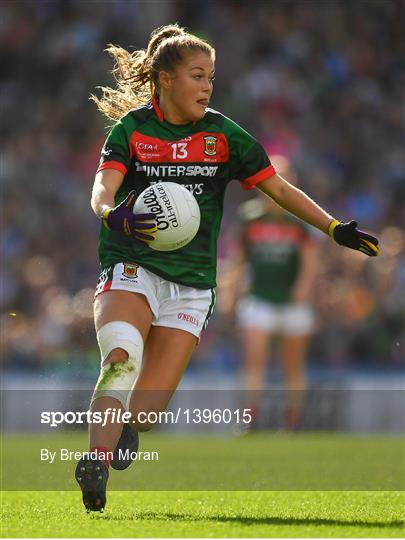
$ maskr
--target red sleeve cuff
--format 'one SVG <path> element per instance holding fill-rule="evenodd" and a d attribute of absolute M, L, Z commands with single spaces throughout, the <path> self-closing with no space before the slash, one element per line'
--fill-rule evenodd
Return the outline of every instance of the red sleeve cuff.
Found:
<path fill-rule="evenodd" d="M 254 175 L 246 179 L 241 182 L 243 189 L 248 190 L 253 189 L 257 184 L 270 177 L 277 173 L 273 165 L 270 165 L 264 169 L 263 169 Z"/>
<path fill-rule="evenodd" d="M 108 161 L 103 163 L 98 167 L 98 168 L 96 172 L 98 173 L 99 172 L 106 169 L 112 169 L 117 170 L 123 174 L 124 175 L 125 175 L 127 171 L 127 167 L 123 164 L 119 162 L 115 161 Z"/>

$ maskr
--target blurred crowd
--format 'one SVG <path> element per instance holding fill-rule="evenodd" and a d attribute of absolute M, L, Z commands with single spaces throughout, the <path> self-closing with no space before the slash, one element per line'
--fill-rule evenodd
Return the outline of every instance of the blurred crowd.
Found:
<path fill-rule="evenodd" d="M 328 367 L 343 368 L 359 365 L 376 368 L 397 368 L 404 365 L 405 258 L 403 224 L 404 196 L 403 112 L 404 54 L 404 8 L 401 0 L 365 0 L 347 3 L 337 0 L 280 0 L 257 2 L 190 0 L 86 0 L 3 1 L 0 31 L 2 65 L 0 98 L 2 114 L 1 211 L 1 317 L 2 357 L 7 369 L 36 369 L 40 366 L 63 370 L 80 365 L 84 369 L 98 365 L 98 353 L 92 319 L 92 296 L 98 273 L 97 247 L 99 223 L 89 207 L 91 189 L 107 124 L 88 98 L 98 85 L 110 84 L 111 61 L 103 50 L 109 42 L 135 48 L 145 47 L 152 28 L 175 21 L 210 41 L 217 50 L 216 77 L 212 105 L 253 133 L 271 154 L 287 156 L 296 170 L 300 186 L 326 209 L 343 220 L 354 219 L 381 239 L 382 254 L 374 261 L 320 237 L 322 255 L 314 301 L 318 315 L 317 329 L 312 341 L 310 362 Z M 232 370 L 239 360 L 234 328 L 225 314 L 226 290 L 225 282 L 215 317 L 197 351 L 193 365 Z M 238 225 L 235 220 L 235 207 L 252 195 L 236 185 L 229 188 L 219 249 L 219 272 L 230 265 L 237 249 Z"/>

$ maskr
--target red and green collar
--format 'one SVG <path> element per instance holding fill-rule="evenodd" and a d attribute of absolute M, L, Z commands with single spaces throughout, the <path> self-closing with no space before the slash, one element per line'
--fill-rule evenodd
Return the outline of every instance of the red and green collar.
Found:
<path fill-rule="evenodd" d="M 159 105 L 158 98 L 156 94 L 155 93 L 152 99 L 152 104 L 156 114 L 159 120 L 162 121 L 164 120 L 164 116 L 162 111 Z"/>
<path fill-rule="evenodd" d="M 161 122 L 165 120 L 163 112 L 160 107 L 158 99 L 158 97 L 155 93 L 152 98 L 152 104 L 155 112 L 158 118 Z M 197 121 L 193 121 L 192 124 L 193 126 L 196 125 Z"/>

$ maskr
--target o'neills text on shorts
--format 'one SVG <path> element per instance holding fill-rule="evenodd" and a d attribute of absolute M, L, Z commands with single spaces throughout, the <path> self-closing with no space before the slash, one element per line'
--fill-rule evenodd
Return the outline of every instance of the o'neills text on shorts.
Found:
<path fill-rule="evenodd" d="M 196 326 L 199 326 L 199 320 L 195 317 L 189 314 L 183 313 L 179 313 L 178 315 L 178 319 L 188 322 Z"/>

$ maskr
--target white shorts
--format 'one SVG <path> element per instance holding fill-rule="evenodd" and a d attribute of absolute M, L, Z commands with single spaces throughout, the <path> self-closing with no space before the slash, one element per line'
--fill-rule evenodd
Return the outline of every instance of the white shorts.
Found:
<path fill-rule="evenodd" d="M 149 271 L 135 263 L 118 263 L 103 270 L 100 274 L 94 297 L 101 293 L 110 290 L 123 290 L 141 294 L 146 297 L 153 315 L 152 325 L 183 329 L 199 338 L 202 330 L 206 328 L 214 307 L 216 298 L 215 289 L 198 289 L 174 283 L 166 280 Z"/>
<path fill-rule="evenodd" d="M 253 296 L 247 296 L 239 302 L 237 317 L 240 326 L 250 328 L 256 328 L 273 333 L 280 333 L 286 335 L 305 335 L 309 334 L 313 331 L 315 323 L 315 318 L 313 310 L 311 306 L 306 304 L 273 304 Z"/>

